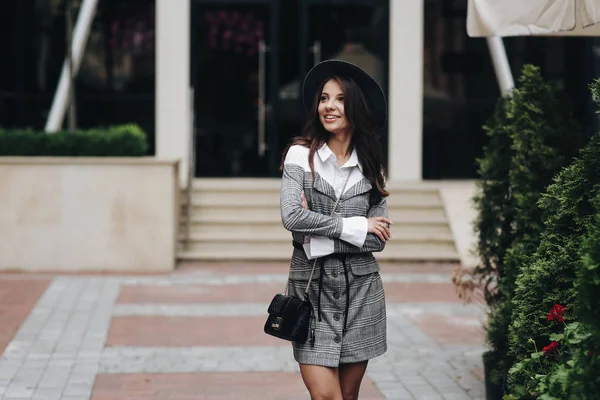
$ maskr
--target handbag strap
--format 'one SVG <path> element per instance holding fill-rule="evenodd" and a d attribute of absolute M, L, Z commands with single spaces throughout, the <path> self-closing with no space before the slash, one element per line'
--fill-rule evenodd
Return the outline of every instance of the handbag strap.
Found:
<path fill-rule="evenodd" d="M 346 178 L 342 189 L 339 196 L 338 195 L 335 203 L 332 209 L 330 216 L 333 216 L 338 205 L 341 197 L 343 194 L 345 190 L 350 177 L 354 169 L 354 167 L 352 167 L 349 172 Z M 308 293 L 315 269 L 316 266 L 318 261 L 318 257 L 314 262 L 312 268 L 311 273 L 308 280 L 306 288 L 304 294 Z M 287 291 L 287 286 L 286 288 L 286 293 Z M 288 285 L 289 287 L 289 283 L 288 281 Z"/>

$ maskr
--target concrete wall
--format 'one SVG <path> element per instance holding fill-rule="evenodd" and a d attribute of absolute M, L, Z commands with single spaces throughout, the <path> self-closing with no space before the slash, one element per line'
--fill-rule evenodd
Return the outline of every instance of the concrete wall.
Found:
<path fill-rule="evenodd" d="M 474 223 L 477 217 L 477 212 L 473 205 L 472 200 L 477 190 L 475 181 L 450 181 L 448 180 L 436 182 L 440 189 L 440 193 L 444 206 L 448 221 L 460 259 L 462 266 L 466 268 L 474 268 L 480 263 L 480 259 L 472 253 L 476 248 L 478 239 L 474 229 Z"/>
<path fill-rule="evenodd" d="M 39 271 L 170 271 L 175 267 L 178 212 L 177 161 L 158 161 L 152 158 L 126 158 L 0 157 L 0 270 Z"/>

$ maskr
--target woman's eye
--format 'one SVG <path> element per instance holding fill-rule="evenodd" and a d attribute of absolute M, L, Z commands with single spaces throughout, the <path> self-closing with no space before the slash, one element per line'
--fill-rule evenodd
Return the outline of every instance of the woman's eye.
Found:
<path fill-rule="evenodd" d="M 322 101 L 326 101 L 328 99 L 324 96 L 321 96 L 320 100 Z"/>
<path fill-rule="evenodd" d="M 342 101 L 343 103 L 344 99 L 343 97 L 339 97 L 338 99 L 341 103 Z"/>

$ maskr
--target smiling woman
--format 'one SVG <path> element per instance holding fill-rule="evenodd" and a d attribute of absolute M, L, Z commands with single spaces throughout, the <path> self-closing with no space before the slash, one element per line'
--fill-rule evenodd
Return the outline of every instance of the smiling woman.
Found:
<path fill-rule="evenodd" d="M 357 399 L 368 360 L 387 352 L 385 299 L 378 264 L 372 253 L 382 251 L 391 236 L 386 200 L 385 178 L 379 134 L 386 117 L 386 101 L 382 90 L 374 79 L 355 65 L 338 60 L 328 60 L 318 64 L 308 73 L 303 86 L 303 101 L 309 112 L 303 136 L 295 138 L 284 153 L 282 162 L 281 215 L 284 227 L 292 232 L 293 250 L 287 292 L 292 296 L 300 298 L 306 297 L 316 310 L 309 325 L 309 342 L 293 342 L 294 356 L 300 367 L 302 377 L 312 399 Z"/>

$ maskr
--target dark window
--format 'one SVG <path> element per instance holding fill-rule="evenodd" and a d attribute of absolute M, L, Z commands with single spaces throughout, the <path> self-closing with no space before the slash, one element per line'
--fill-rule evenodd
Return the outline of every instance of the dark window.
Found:
<path fill-rule="evenodd" d="M 476 159 L 482 155 L 482 149 L 487 140 L 482 127 L 491 114 L 500 94 L 487 43 L 486 38 L 469 38 L 466 32 L 466 0 L 455 0 L 447 2 L 427 0 L 425 4 L 424 51 L 423 142 L 423 178 L 428 179 L 476 178 L 477 174 Z M 516 84 L 523 65 L 529 63 L 540 67 L 545 78 L 562 82 L 576 105 L 577 117 L 589 133 L 595 129 L 594 108 L 588 88 L 589 83 L 598 76 L 597 39 L 566 37 L 531 37 L 511 37 L 503 39 L 514 79 Z"/>
<path fill-rule="evenodd" d="M 137 123 L 149 134 L 150 152 L 154 152 L 155 41 L 155 0 L 103 0 L 98 3 L 98 7 L 86 46 L 80 70 L 76 80 L 77 127 L 85 128 L 124 123 Z M 7 56 L 0 67 L 0 127 L 21 127 L 26 126 L 40 129 L 44 127 L 65 58 L 66 36 L 65 0 L 5 0 L 0 3 L 0 23 L 7 28 L 9 35 L 0 36 L 0 51 Z M 75 24 L 82 0 L 72 0 L 72 19 Z"/>

